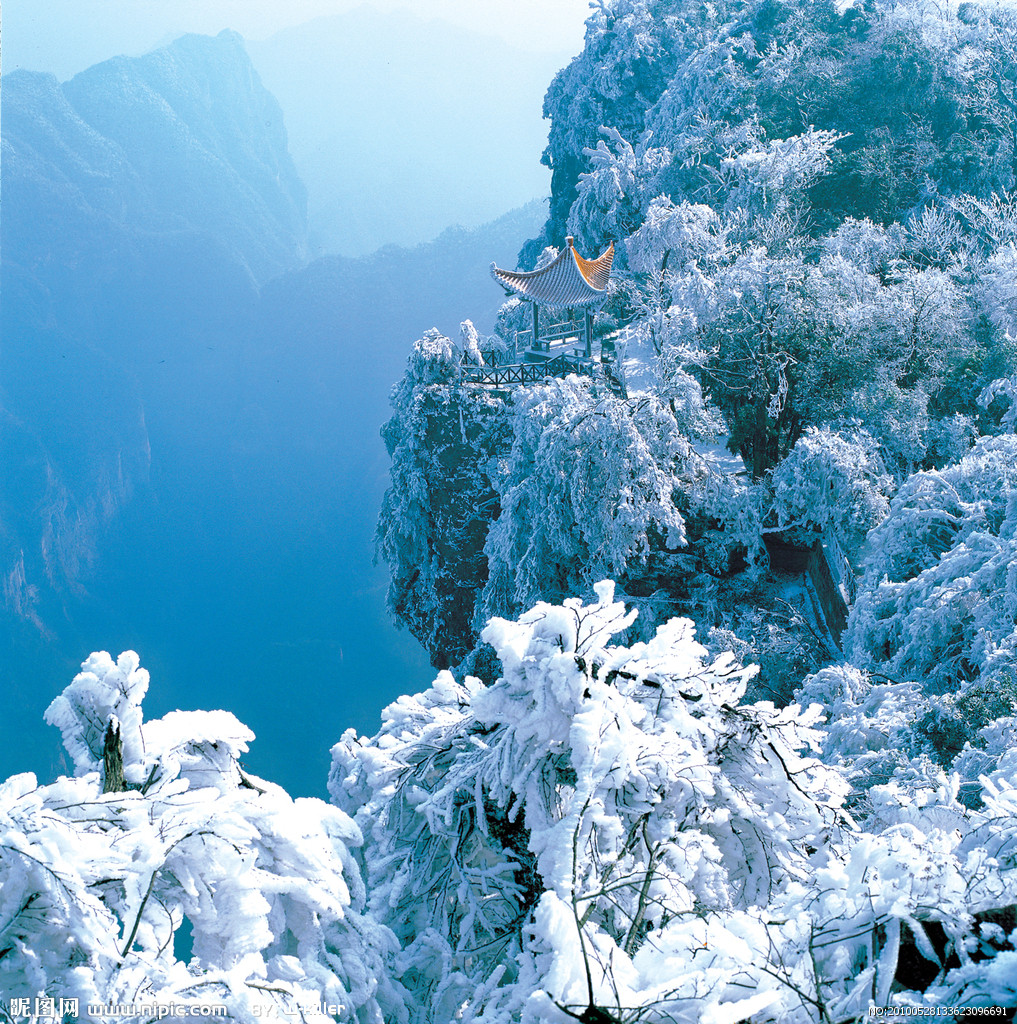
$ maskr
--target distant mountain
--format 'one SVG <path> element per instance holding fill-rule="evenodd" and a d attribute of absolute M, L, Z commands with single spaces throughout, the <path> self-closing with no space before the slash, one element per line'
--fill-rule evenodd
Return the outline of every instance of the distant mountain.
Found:
<path fill-rule="evenodd" d="M 382 12 L 365 7 L 343 14 L 320 18 L 247 45 L 256 68 L 283 108 L 294 159 L 308 190 L 312 243 L 318 252 L 364 255 L 389 242 L 409 246 L 432 238 L 452 222 L 478 226 L 549 191 L 549 171 L 538 163 L 548 137 L 540 116 L 546 83 L 571 54 L 529 52 L 443 22 L 422 20 L 404 12 Z"/>
<path fill-rule="evenodd" d="M 57 685 L 99 639 L 87 637 L 81 611 L 117 552 L 110 550 L 117 524 L 131 504 L 151 493 L 151 468 L 162 481 L 166 453 L 227 432 L 232 400 L 221 383 L 237 373 L 239 343 L 255 309 L 258 283 L 304 260 L 306 228 L 304 191 L 289 159 L 279 106 L 261 85 L 237 35 L 225 32 L 217 38 L 187 37 L 142 58 L 110 60 L 61 85 L 53 76 L 19 71 L 4 77 L 2 91 L 2 362 L 0 366 L 0 597 L 4 611 L 3 676 L 6 721 L 15 730 L 37 733 L 39 708 L 20 691 L 30 679 L 47 688 Z"/>
<path fill-rule="evenodd" d="M 450 228 L 434 241 L 412 248 L 387 247 L 366 258 L 324 257 L 268 283 L 263 290 L 244 366 L 243 405 L 234 434 L 235 464 L 253 466 L 247 477 L 254 487 L 279 493 L 292 491 L 310 506 L 309 489 L 324 487 L 343 522 L 366 501 L 375 512 L 359 521 L 368 547 L 387 474 L 388 458 L 378 432 L 390 414 L 389 391 L 401 375 L 413 342 L 432 326 L 457 339 L 461 320 L 470 317 L 481 331 L 490 331 L 505 296 L 488 274 L 491 261 L 512 265 L 521 242 L 539 231 L 546 214 L 546 203 L 537 201 L 477 229 Z M 349 479 L 357 481 L 356 508 L 350 502 Z"/>
<path fill-rule="evenodd" d="M 19 190 L 19 200 L 4 216 L 4 243 L 27 257 L 34 252 L 93 258 L 112 232 L 198 235 L 193 244 L 218 245 L 261 282 L 305 259 L 306 197 L 288 152 L 279 103 L 264 89 L 237 33 L 225 32 L 214 38 L 190 35 L 140 58 L 119 57 L 90 68 L 62 85 L 49 75 L 16 71 L 3 80 L 4 180 Z"/>
<path fill-rule="evenodd" d="M 151 437 L 163 446 L 178 412 L 216 389 L 215 379 L 235 369 L 236 338 L 255 306 L 257 283 L 304 258 L 304 192 L 289 159 L 279 107 L 261 85 L 237 35 L 226 32 L 215 38 L 189 36 L 142 58 L 109 60 L 60 85 L 53 76 L 19 71 L 3 79 L 3 311 L 2 401 L 5 436 L 35 454 L 21 464 L 19 485 L 5 488 L 1 506 L 9 607 L 33 608 L 44 622 L 63 616 L 52 608 L 42 617 L 47 592 L 78 593 L 104 526 L 148 474 Z"/>

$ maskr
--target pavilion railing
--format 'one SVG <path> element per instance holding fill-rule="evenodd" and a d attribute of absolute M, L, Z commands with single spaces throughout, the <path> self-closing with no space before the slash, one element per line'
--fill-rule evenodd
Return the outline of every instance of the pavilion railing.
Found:
<path fill-rule="evenodd" d="M 514 332 L 517 348 L 532 348 L 537 350 L 548 351 L 550 342 L 574 339 L 580 340 L 585 337 L 585 321 L 581 319 L 573 319 L 554 324 L 540 325 L 537 339 L 534 341 L 532 327 Z"/>
<path fill-rule="evenodd" d="M 565 355 L 559 355 L 554 358 L 543 362 L 524 363 L 502 366 L 481 366 L 466 364 L 462 366 L 463 381 L 491 386 L 499 386 L 536 383 L 550 377 L 563 377 L 573 374 L 584 376 L 594 376 L 594 366 L 592 362 L 569 357 Z"/>
<path fill-rule="evenodd" d="M 585 355 L 578 349 L 551 356 L 550 339 L 542 329 L 537 348 L 521 344 L 532 331 L 516 332 L 514 345 L 505 349 L 481 349 L 480 355 L 484 365 L 477 365 L 464 355 L 461 365 L 461 379 L 466 382 L 493 387 L 503 387 L 536 383 L 551 377 L 565 377 L 571 374 L 590 377 L 599 376 L 619 397 L 628 397 L 622 369 L 618 364 L 615 342 L 617 331 L 602 338 L 600 361 Z M 566 325 L 554 325 L 561 330 L 554 340 L 571 338 L 577 335 Z"/>

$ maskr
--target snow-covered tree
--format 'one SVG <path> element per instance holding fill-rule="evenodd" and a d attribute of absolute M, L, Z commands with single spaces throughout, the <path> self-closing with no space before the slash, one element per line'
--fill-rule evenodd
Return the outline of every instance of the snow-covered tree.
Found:
<path fill-rule="evenodd" d="M 601 127 L 601 134 L 606 137 L 599 141 L 596 148 L 584 150 L 592 169 L 581 175 L 578 184 L 578 196 L 570 212 L 567 227 L 583 248 L 597 252 L 606 239 L 625 239 L 642 223 L 648 202 L 656 193 L 653 184 L 656 173 L 670 162 L 672 154 L 649 145 L 650 139 L 646 138 L 634 147 L 614 128 Z"/>
<path fill-rule="evenodd" d="M 880 459 L 876 442 L 863 430 L 850 439 L 827 429 L 807 431 L 773 473 L 771 479 L 775 525 L 791 543 L 807 548 L 825 531 L 832 530 L 851 555 L 856 554 L 868 532 L 886 517 L 889 506 L 887 495 L 892 491 L 891 481 Z"/>
<path fill-rule="evenodd" d="M 389 707 L 379 736 L 367 742 L 349 733 L 335 749 L 330 789 L 339 806 L 356 815 L 368 835 L 364 855 L 373 909 L 404 942 L 400 978 L 410 991 L 411 1020 L 463 1019 L 490 1021 L 564 1021 L 599 1008 L 604 1020 L 659 1019 L 725 1006 L 748 1014 L 754 1004 L 799 1005 L 795 989 L 811 968 L 775 968 L 766 955 L 766 905 L 811 873 L 809 845 L 839 833 L 839 777 L 798 753 L 815 736 L 812 719 L 796 710 L 737 704 L 752 672 L 723 657 L 710 665 L 687 620 L 673 620 L 649 642 L 629 648 L 611 646 L 611 638 L 632 621 L 607 584 L 599 584 L 596 604 L 538 605 L 515 623 L 494 619 L 482 636 L 496 651 L 505 675 L 490 688 L 440 675 L 432 690 Z M 720 982 L 735 961 L 746 978 Z M 741 936 L 733 955 L 725 951 L 724 935 Z M 768 996 L 763 1000 L 746 981 L 751 976 Z"/>
<path fill-rule="evenodd" d="M 1000 417 L 1000 428 L 1012 432 L 1017 432 L 1017 373 L 1009 377 L 993 380 L 982 392 L 979 397 L 980 404 L 988 409 L 995 403 L 1006 407 Z"/>
<path fill-rule="evenodd" d="M 114 661 L 105 652 L 91 655 L 74 681 L 51 705 L 46 718 L 60 728 L 77 774 L 43 786 L 30 774 L 16 775 L 0 786 L 0 980 L 5 999 L 78 1000 L 78 1014 L 85 1020 L 87 1004 L 225 1004 L 232 1020 L 248 1022 L 279 1012 L 305 1018 L 324 1003 L 343 1007 L 342 1019 L 374 1024 L 400 1016 L 402 1000 L 383 966 L 394 945 L 390 934 L 364 914 L 366 893 L 352 850 L 363 838 L 351 819 L 340 810 L 313 799 L 293 800 L 278 787 L 247 775 L 238 761 L 253 735 L 228 712 L 173 712 L 158 720 L 144 723 L 140 705 L 150 680 L 132 651 Z M 176 959 L 173 939 L 186 918 L 190 925 L 194 950 L 188 962 Z M 121 764 L 120 785 L 110 787 L 110 759 Z"/>
<path fill-rule="evenodd" d="M 752 672 L 727 655 L 710 662 L 687 619 L 662 625 L 652 640 L 626 647 L 611 642 L 632 620 L 608 583 L 600 583 L 596 603 L 539 604 L 514 622 L 493 619 L 482 635 L 496 653 L 503 674 L 492 686 L 442 673 L 428 691 L 389 706 L 379 735 L 367 740 L 348 732 L 334 749 L 329 792 L 365 831 L 362 857 L 373 915 L 393 929 L 403 947 L 395 968 L 413 1021 L 544 1022 L 702 1021 L 823 1022 L 863 1019 L 870 1005 L 1006 1000 L 1014 941 L 999 924 L 1017 898 L 1017 872 L 1010 858 L 992 855 L 1017 834 L 1013 757 L 1001 761 L 984 784 L 982 809 L 967 811 L 937 768 L 869 789 L 867 823 L 861 830 L 842 810 L 848 791 L 843 762 L 820 763 L 820 708 L 743 702 Z M 854 741 L 847 727 L 829 739 L 838 750 L 878 748 L 870 735 Z M 838 689 L 830 680 L 808 691 L 828 706 Z"/>
<path fill-rule="evenodd" d="M 919 680 L 933 692 L 946 692 L 966 683 L 994 678 L 997 672 L 1013 672 L 1016 635 L 1014 630 L 1017 596 L 1013 568 L 1017 554 L 1014 549 L 1017 506 L 1017 443 L 1012 434 L 981 440 L 961 462 L 942 471 L 920 473 L 907 480 L 891 503 L 888 516 L 869 536 L 869 555 L 845 640 L 846 648 L 855 663 L 901 680 Z"/>
<path fill-rule="evenodd" d="M 542 599 L 561 600 L 570 594 L 587 592 L 598 578 L 636 573 L 655 549 L 675 550 L 685 545 L 684 521 L 676 506 L 675 493 L 691 477 L 693 459 L 690 443 L 679 431 L 669 408 L 650 396 L 631 404 L 576 377 L 554 380 L 517 392 L 512 405 L 512 444 L 490 477 L 502 511 L 491 527 L 485 546 L 489 576 L 477 605 L 478 629 L 494 614 L 511 614 Z"/>

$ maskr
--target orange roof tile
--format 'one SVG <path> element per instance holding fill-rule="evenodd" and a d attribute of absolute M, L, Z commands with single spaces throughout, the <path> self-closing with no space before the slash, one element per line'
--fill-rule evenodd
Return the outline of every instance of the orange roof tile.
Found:
<path fill-rule="evenodd" d="M 614 255 L 614 244 L 612 240 L 607 250 L 595 259 L 589 260 L 579 256 L 574 247 L 572 237 L 568 237 L 566 246 L 553 261 L 543 268 L 529 272 L 502 270 L 492 263 L 491 272 L 494 279 L 511 291 L 542 306 L 555 308 L 592 306 L 604 300 Z"/>

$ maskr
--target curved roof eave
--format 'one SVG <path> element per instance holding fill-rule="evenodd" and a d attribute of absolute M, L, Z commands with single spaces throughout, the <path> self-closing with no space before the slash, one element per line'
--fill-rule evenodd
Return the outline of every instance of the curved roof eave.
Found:
<path fill-rule="evenodd" d="M 566 245 L 554 260 L 545 267 L 529 272 L 503 270 L 492 263 L 491 272 L 494 279 L 514 293 L 541 306 L 554 308 L 595 306 L 604 300 L 614 254 L 613 240 L 601 255 L 591 261 L 579 256 L 574 247 L 572 237 L 568 237 Z"/>

